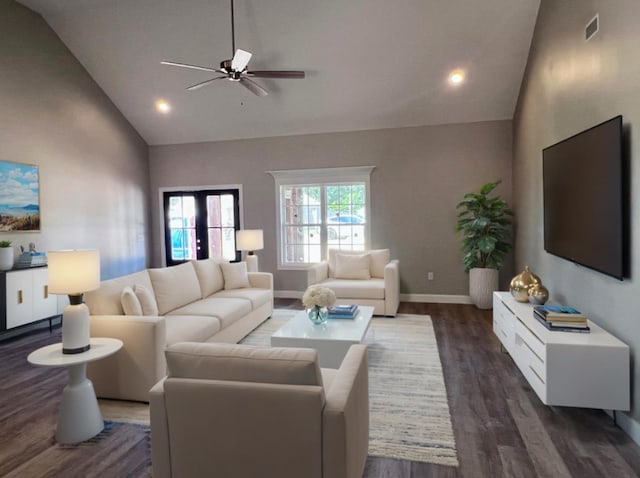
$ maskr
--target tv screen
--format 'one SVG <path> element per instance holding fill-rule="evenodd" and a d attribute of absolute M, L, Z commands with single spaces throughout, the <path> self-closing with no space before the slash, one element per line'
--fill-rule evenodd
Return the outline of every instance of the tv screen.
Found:
<path fill-rule="evenodd" d="M 566 139 L 543 150 L 544 247 L 546 251 L 621 280 L 624 273 L 624 213 L 622 139 L 622 116 L 618 116 Z"/>

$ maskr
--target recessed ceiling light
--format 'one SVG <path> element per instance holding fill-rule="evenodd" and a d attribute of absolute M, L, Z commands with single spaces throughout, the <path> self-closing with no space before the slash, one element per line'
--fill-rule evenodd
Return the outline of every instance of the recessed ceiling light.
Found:
<path fill-rule="evenodd" d="M 463 82 L 465 78 L 465 73 L 463 70 L 457 69 L 451 72 L 448 79 L 450 84 L 455 85 L 457 86 Z"/>
<path fill-rule="evenodd" d="M 167 101 L 161 99 L 156 101 L 155 105 L 157 110 L 163 114 L 167 114 L 171 109 L 171 107 Z"/>

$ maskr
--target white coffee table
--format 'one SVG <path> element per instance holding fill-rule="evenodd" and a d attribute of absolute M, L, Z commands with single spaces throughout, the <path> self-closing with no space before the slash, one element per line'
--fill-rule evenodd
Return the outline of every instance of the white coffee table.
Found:
<path fill-rule="evenodd" d="M 343 359 L 351 345 L 362 343 L 369 326 L 374 311 L 374 307 L 360 306 L 358 314 L 354 319 L 328 319 L 325 324 L 315 325 L 308 319 L 306 311 L 300 311 L 291 319 L 271 336 L 271 346 L 284 347 L 303 347 L 316 349 L 318 353 L 320 366 L 327 368 L 339 368 Z"/>
<path fill-rule="evenodd" d="M 37 349 L 28 356 L 28 361 L 33 365 L 49 367 L 68 367 L 68 384 L 64 387 L 56 431 L 56 440 L 62 444 L 71 444 L 88 440 L 103 430 L 104 424 L 93 387 L 92 382 L 86 378 L 86 363 L 104 358 L 117 352 L 123 345 L 121 340 L 110 338 L 90 338 L 91 347 L 88 351 L 76 354 L 62 354 L 62 343 L 54 344 Z"/>

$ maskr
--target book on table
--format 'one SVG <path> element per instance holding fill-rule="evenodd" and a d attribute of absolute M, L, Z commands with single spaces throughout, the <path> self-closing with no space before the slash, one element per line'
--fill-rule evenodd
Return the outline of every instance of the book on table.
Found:
<path fill-rule="evenodd" d="M 357 316 L 358 312 L 358 306 L 354 304 L 355 305 L 339 305 L 333 306 L 328 308 L 328 318 L 333 319 L 353 319 Z"/>
<path fill-rule="evenodd" d="M 591 331 L 585 319 L 584 323 L 578 322 L 564 322 L 560 321 L 554 322 L 547 320 L 541 315 L 536 311 L 534 311 L 534 317 L 548 329 L 553 331 L 570 332 L 576 332 L 587 333 Z"/>
<path fill-rule="evenodd" d="M 534 311 L 546 319 L 555 318 L 562 318 L 562 320 L 586 320 L 586 316 L 573 307 L 564 306 L 548 305 L 538 305 L 534 307 Z"/>

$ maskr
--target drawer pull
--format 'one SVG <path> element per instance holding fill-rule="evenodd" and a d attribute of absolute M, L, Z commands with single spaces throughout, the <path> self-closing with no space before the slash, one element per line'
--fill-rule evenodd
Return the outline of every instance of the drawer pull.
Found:
<path fill-rule="evenodd" d="M 48 285 L 44 285 L 44 297 L 46 300 L 49 296 Z"/>
<path fill-rule="evenodd" d="M 507 335 L 502 329 L 499 329 L 502 334 L 506 339 Z"/>
<path fill-rule="evenodd" d="M 18 290 L 18 304 L 22 304 L 23 302 L 23 292 L 22 290 Z"/>

